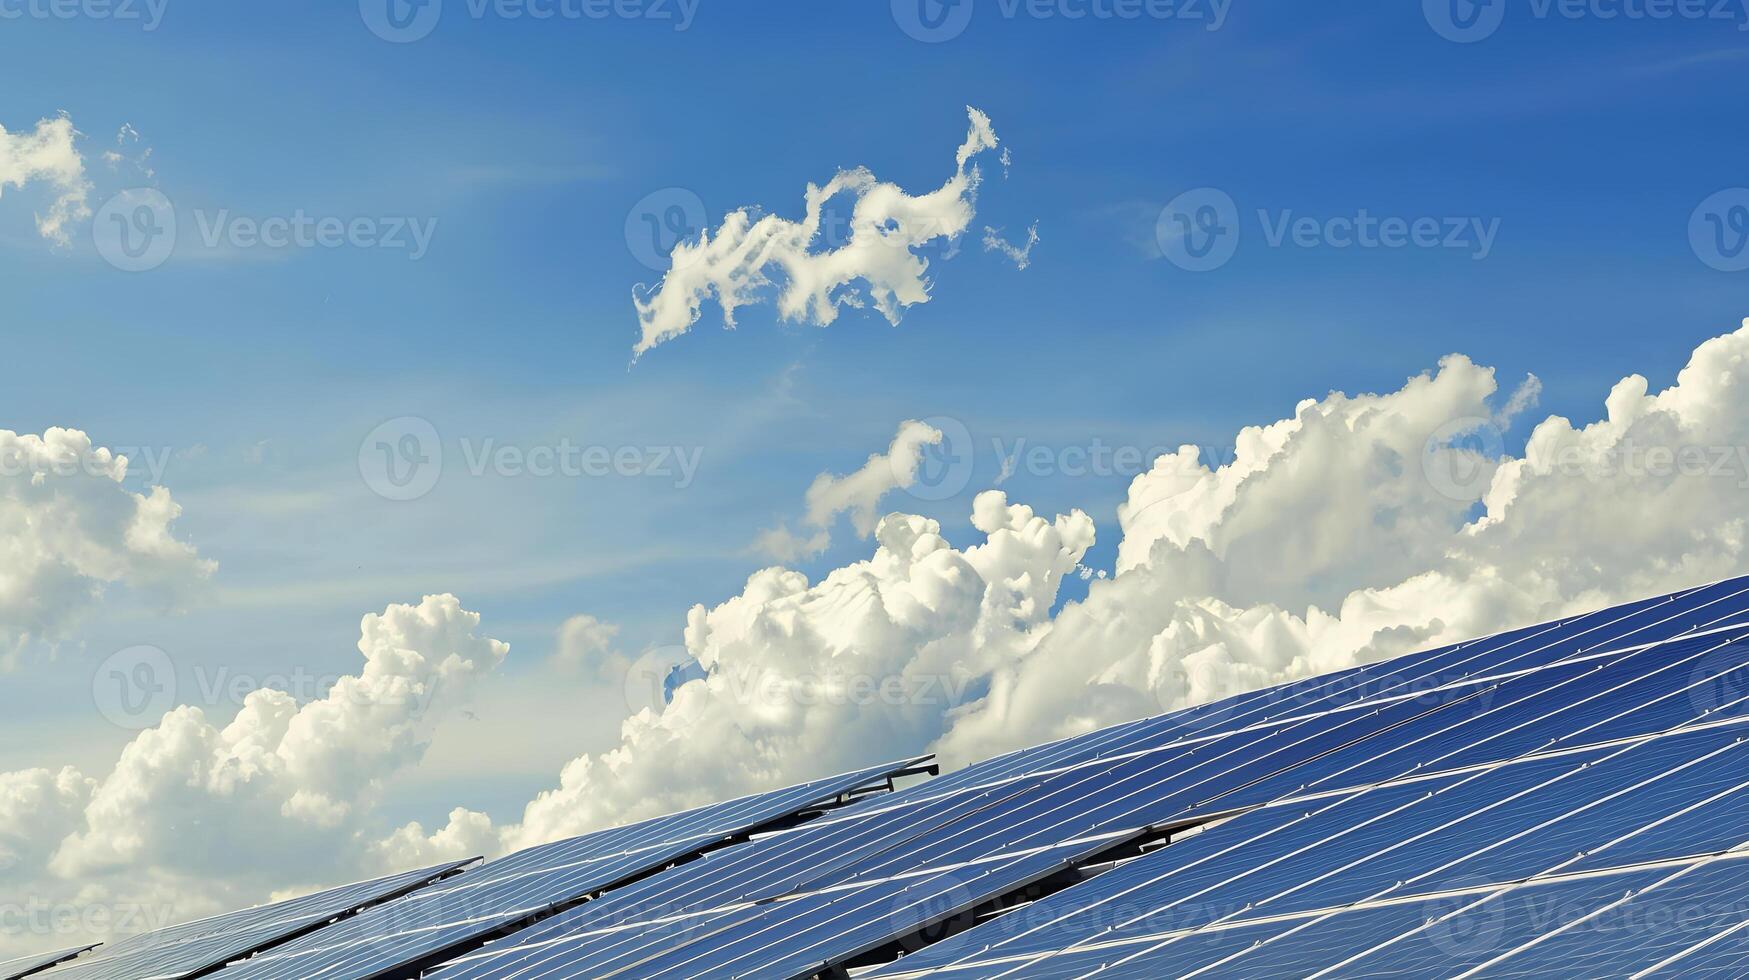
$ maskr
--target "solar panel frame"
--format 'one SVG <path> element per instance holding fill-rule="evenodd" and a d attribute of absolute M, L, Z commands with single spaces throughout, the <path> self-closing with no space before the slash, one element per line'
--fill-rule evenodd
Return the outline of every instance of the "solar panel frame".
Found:
<path fill-rule="evenodd" d="M 720 845 L 852 794 L 885 785 L 929 760 L 920 756 L 707 806 L 534 847 L 487 864 L 266 953 L 226 967 L 223 980 L 320 977 L 329 980 L 400 975 L 474 947 L 507 926 L 562 909 Z"/>
<path fill-rule="evenodd" d="M 94 942 L 50 952 L 19 957 L 0 962 L 0 980 L 20 980 L 25 977 L 36 975 L 52 967 L 73 959 L 102 945 Z"/>
<path fill-rule="evenodd" d="M 929 907 L 936 922 L 1085 861 L 1136 835 L 1176 824 L 1219 819 L 1286 800 L 1349 795 L 1384 781 L 1427 781 L 1457 749 L 1429 760 L 1419 744 L 1430 733 L 1470 732 L 1475 736 L 1463 770 L 1485 773 L 1544 745 L 1546 731 L 1568 736 L 1625 718 L 1612 733 L 1723 718 L 1710 710 L 1672 710 L 1686 690 L 1713 677 L 1680 683 L 1669 653 L 1677 648 L 1688 663 L 1749 638 L 1748 580 L 1732 580 L 1458 644 L 1012 753 L 845 814 L 846 822 L 926 798 L 1021 786 L 954 822 L 873 855 L 855 849 L 821 875 L 786 894 L 759 898 L 744 891 L 745 877 L 758 867 L 759 847 L 722 859 L 743 876 L 726 875 L 715 905 L 695 887 L 661 923 L 673 933 L 654 943 L 636 939 L 638 908 L 628 908 L 611 922 L 583 913 L 522 931 L 463 961 L 432 971 L 435 979 L 561 974 L 586 971 L 593 975 L 782 974 L 793 967 L 843 964 L 896 937 L 891 926 L 872 937 L 869 918 L 876 908 L 908 927 L 930 923 L 910 911 Z M 1393 771 L 1366 773 L 1358 767 L 1403 744 L 1416 746 Z M 1593 705 L 1608 694 L 1616 697 L 1604 718 L 1578 725 L 1572 704 Z M 820 922 L 842 920 L 837 946 L 820 941 Z M 1315 762 L 1335 758 L 1310 786 L 1299 783 Z M 516 962 L 523 942 L 540 951 L 538 964 Z M 695 871 L 684 867 L 661 877 L 685 883 Z M 1472 747 L 1491 740 L 1501 747 L 1496 758 Z M 781 937 L 784 948 L 767 950 L 761 937 Z M 1577 767 L 1584 749 L 1562 745 Z M 651 958 L 624 954 L 660 948 Z M 583 960 L 591 948 L 606 960 Z"/>
<path fill-rule="evenodd" d="M 104 944 L 93 953 L 59 965 L 39 975 L 59 980 L 175 980 L 200 975 L 234 960 L 289 942 L 325 925 L 395 898 L 456 873 L 476 858 L 358 882 L 275 903 L 203 918 Z"/>

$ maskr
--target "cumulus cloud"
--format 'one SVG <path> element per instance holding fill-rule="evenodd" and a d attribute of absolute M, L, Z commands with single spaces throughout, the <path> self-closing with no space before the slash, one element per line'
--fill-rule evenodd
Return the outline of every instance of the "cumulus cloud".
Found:
<path fill-rule="evenodd" d="M 614 749 L 577 757 L 510 823 L 461 807 L 434 829 L 413 823 L 385 836 L 362 819 L 383 777 L 418 760 L 420 717 L 405 695 L 474 683 L 504 656 L 451 597 L 367 618 L 360 646 L 368 662 L 347 700 L 301 707 L 264 693 L 222 730 L 184 708 L 135 741 L 107 780 L 45 770 L 0 775 L 0 853 L 32 881 L 126 881 L 142 887 L 234 886 L 218 863 L 246 846 L 265 869 L 299 868 L 310 854 L 386 868 L 505 850 L 918 751 L 936 750 L 950 766 L 1043 740 L 1450 641 L 1737 574 L 1749 564 L 1749 323 L 1699 347 L 1672 386 L 1657 392 L 1637 374 L 1614 385 L 1593 422 L 1544 418 L 1513 455 L 1500 428 L 1534 403 L 1535 381 L 1503 395 L 1492 371 L 1456 354 L 1391 392 L 1310 398 L 1280 420 L 1243 430 L 1221 466 L 1183 448 L 1134 480 L 1120 512 L 1117 572 L 1090 581 L 1084 600 L 1060 602 L 1063 577 L 1082 574 L 1096 527 L 1084 512 L 1049 518 L 990 490 L 971 501 L 976 542 L 952 544 L 934 520 L 896 512 L 873 522 L 873 554 L 815 579 L 779 566 L 755 572 L 738 595 L 687 614 L 683 642 L 696 667 L 667 703 L 627 718 Z M 817 481 L 807 514 L 869 521 L 894 474 L 879 476 L 878 455 L 853 475 Z M 581 663 L 602 665 L 616 638 L 606 623 L 579 616 L 560 632 Z M 885 460 L 909 458 L 926 434 L 902 426 Z"/>
<path fill-rule="evenodd" d="M 874 555 L 814 581 L 781 567 L 755 573 L 739 596 L 688 615 L 685 644 L 705 675 L 678 688 L 670 704 L 628 719 L 615 750 L 579 758 L 497 838 L 507 848 L 891 756 L 933 749 L 951 766 L 1041 741 L 1418 649 L 1744 572 L 1749 534 L 1749 324 L 1701 346 L 1671 388 L 1653 395 L 1642 377 L 1623 379 L 1605 399 L 1604 418 L 1582 427 L 1554 416 L 1534 427 L 1522 458 L 1507 453 L 1498 426 L 1535 401 L 1535 379 L 1501 399 L 1493 371 L 1456 354 L 1387 394 L 1333 394 L 1299 403 L 1290 417 L 1242 431 L 1230 461 L 1212 468 L 1187 447 L 1135 479 L 1120 513 L 1119 569 L 1053 614 L 1063 576 L 1079 573 L 1095 527 L 1082 512 L 1049 520 L 991 490 L 974 499 L 972 519 L 985 541 L 958 550 L 925 518 L 895 513 L 878 522 Z M 435 835 L 410 827 L 395 839 L 409 856 L 447 856 L 446 840 L 488 840 L 486 815 L 461 810 Z"/>
<path fill-rule="evenodd" d="M 200 557 L 193 546 L 175 537 L 170 527 L 182 511 L 167 489 L 155 486 L 143 495 L 124 488 L 129 460 L 97 445 L 83 432 L 53 427 L 39 436 L 0 430 L 0 670 L 13 665 L 31 640 L 57 642 L 110 585 L 125 584 L 161 602 L 173 604 L 210 576 L 216 564 Z"/>
<path fill-rule="evenodd" d="M 593 678 L 602 678 L 622 671 L 629 661 L 614 646 L 621 627 L 586 614 L 569 617 L 560 627 L 552 662 L 565 671 Z"/>
<path fill-rule="evenodd" d="M 762 533 L 757 546 L 765 553 L 783 562 L 822 553 L 830 544 L 830 528 L 841 515 L 848 514 L 857 533 L 866 540 L 874 531 L 881 500 L 890 492 L 914 486 L 927 447 L 941 445 L 943 433 L 920 421 L 909 420 L 902 422 L 886 452 L 871 454 L 860 470 L 841 476 L 825 473 L 818 475 L 806 492 L 805 532 L 797 533 L 784 526 Z"/>
<path fill-rule="evenodd" d="M 976 679 L 1021 656 L 1047 621 L 1057 586 L 1094 541 L 1093 521 L 1079 511 L 1052 521 L 989 491 L 977 501 L 977 526 L 985 540 L 963 550 L 952 547 L 935 521 L 897 513 L 878 522 L 873 557 L 837 570 L 818 583 L 795 571 L 773 567 L 753 574 L 742 594 L 714 608 L 696 606 L 688 616 L 684 642 L 705 676 L 680 686 L 663 710 L 645 709 L 624 722 L 621 745 L 608 753 L 582 756 L 565 766 L 557 785 L 529 803 L 519 822 L 498 831 L 505 849 L 795 781 L 796 774 L 842 771 L 873 757 L 902 756 L 943 733 L 952 707 L 973 697 Z M 384 845 L 403 855 L 443 854 L 442 840 L 480 832 L 480 814 L 459 810 L 437 835 L 409 827 Z"/>
<path fill-rule="evenodd" d="M 393 605 L 363 618 L 358 648 L 365 661 L 359 673 L 341 678 L 322 698 L 301 705 L 285 692 L 265 689 L 250 693 L 231 722 L 220 728 L 197 706 L 178 707 L 127 745 L 111 773 L 98 781 L 68 769 L 0 773 L 0 857 L 21 871 L 20 886 L 39 896 L 62 896 L 85 905 L 126 900 L 173 906 L 181 918 L 210 911 L 210 906 L 258 901 L 272 889 L 356 879 L 373 858 L 371 845 L 357 833 L 387 778 L 419 762 L 438 714 L 459 702 L 504 660 L 508 646 L 481 633 L 480 618 L 449 595 L 432 595 L 415 605 Z"/>
<path fill-rule="evenodd" d="M 824 327 L 834 322 L 840 307 L 870 304 L 894 325 L 906 307 L 929 300 L 928 260 L 914 250 L 937 240 L 957 241 L 972 221 L 981 172 L 971 159 L 999 143 L 987 115 L 968 106 L 969 132 L 955 155 L 955 172 L 936 190 L 914 196 L 860 168 L 842 171 L 823 186 L 807 185 L 804 217 L 798 221 L 743 208 L 729 213 L 714 232 L 705 228 L 698 241 L 677 243 L 670 255 L 670 268 L 655 288 L 633 293 L 642 332 L 634 356 L 685 333 L 700 318 L 703 300 L 715 297 L 730 328 L 738 308 L 760 302 L 768 291 L 776 290 L 780 318 Z M 847 233 L 823 227 L 827 205 L 847 196 L 853 203 Z"/>
<path fill-rule="evenodd" d="M 0 196 L 8 186 L 19 189 L 38 183 L 45 185 L 51 198 L 48 210 L 36 214 L 36 227 L 41 236 L 62 246 L 70 242 L 66 226 L 69 222 L 89 217 L 88 195 L 91 187 L 86 179 L 83 160 L 75 144 L 78 134 L 68 116 L 40 119 L 33 130 L 11 133 L 0 125 Z"/>

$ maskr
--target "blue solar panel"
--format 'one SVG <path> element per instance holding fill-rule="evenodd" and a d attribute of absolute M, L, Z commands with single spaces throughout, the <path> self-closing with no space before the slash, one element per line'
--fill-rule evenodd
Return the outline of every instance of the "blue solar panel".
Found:
<path fill-rule="evenodd" d="M 282 902 L 195 921 L 105 944 L 91 953 L 40 975 L 55 980 L 173 980 L 202 973 L 229 961 L 281 943 L 337 918 L 405 893 L 457 870 L 464 862 L 456 862 L 345 886 Z"/>
<path fill-rule="evenodd" d="M 31 976 L 95 948 L 99 944 L 91 943 L 50 952 L 21 957 L 0 962 L 0 980 L 19 980 L 24 977 Z"/>
<path fill-rule="evenodd" d="M 1749 921 L 1749 861 L 1722 858 L 1677 869 L 1655 886 L 1638 892 L 1631 899 L 1544 936 L 1541 941 L 1523 946 L 1479 972 L 1480 977 L 1585 977 L 1630 976 L 1672 960 L 1675 967 L 1688 949 L 1720 939 Z"/>
<path fill-rule="evenodd" d="M 837 800 L 849 793 L 880 785 L 923 760 L 914 759 L 871 768 L 536 847 L 496 860 L 225 969 L 224 980 L 300 980 L 318 975 L 329 980 L 371 977 L 391 971 L 405 972 L 426 961 L 478 943 L 503 928 L 551 912 L 772 823 Z"/>
<path fill-rule="evenodd" d="M 1077 958 L 1091 936 L 1145 943 L 1162 929 L 1199 927 L 1180 942 L 1221 944 L 1201 933 L 1250 930 L 1248 908 L 1304 918 L 1326 901 L 1388 901 L 1414 879 L 1465 880 L 1575 862 L 1571 847 L 1659 856 L 1717 846 L 1719 819 L 1748 805 L 1719 772 L 1738 767 L 1736 735 L 1714 733 L 1585 748 L 1688 724 L 1719 725 L 1749 703 L 1733 693 L 1749 656 L 1746 584 L 1740 580 L 1476 640 L 1013 753 L 795 831 L 720 853 L 510 936 L 431 974 L 449 980 L 543 976 L 797 976 L 823 970 L 1164 828 L 1235 813 L 1240 816 L 903 960 L 905 973 L 938 963 L 954 976 L 979 974 L 967 957 L 999 948 Z M 1585 819 L 1591 830 L 1576 835 L 1560 816 L 1639 782 L 1658 787 Z M 1136 891 L 1167 866 L 1198 898 L 1168 901 Z M 1115 918 L 1095 899 L 1120 895 L 1143 909 Z M 1732 766 L 1684 766 L 1709 751 Z M 1483 838 L 1466 838 L 1464 826 L 1486 827 Z"/>

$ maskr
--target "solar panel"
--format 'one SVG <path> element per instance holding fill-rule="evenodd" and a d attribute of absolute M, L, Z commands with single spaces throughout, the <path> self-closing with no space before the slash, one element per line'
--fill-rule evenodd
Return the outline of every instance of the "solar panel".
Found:
<path fill-rule="evenodd" d="M 801 977 L 834 971 L 915 943 L 916 952 L 869 975 L 1163 976 L 1186 970 L 1266 977 L 1317 945 L 1354 952 L 1424 929 L 1426 903 L 1453 891 L 1487 900 L 1524 878 L 1587 913 L 1610 907 L 1590 885 L 1603 877 L 1633 882 L 1646 862 L 1710 858 L 1749 839 L 1749 789 L 1732 778 L 1748 774 L 1749 581 L 1736 580 L 1462 643 L 1010 754 L 782 834 L 725 850 L 510 935 L 428 974 L 449 980 L 542 976 Z M 931 946 L 929 928 L 970 914 L 995 918 Z M 1115 854 L 1126 864 L 1060 891 L 1085 865 Z M 1139 856 L 1123 853 L 1179 828 L 1200 832 Z M 1004 913 L 1005 905 L 1038 893 L 1047 897 Z M 1515 891 L 1481 913 L 1521 901 Z"/>
<path fill-rule="evenodd" d="M 112 942 L 41 975 L 50 980 L 174 980 L 203 973 L 227 962 L 273 946 L 359 910 L 396 897 L 453 873 L 468 862 L 455 862 L 345 886 L 290 900 L 199 920 Z"/>
<path fill-rule="evenodd" d="M 900 761 L 531 848 L 488 863 L 224 969 L 224 980 L 325 978 L 331 980 L 410 974 L 426 962 L 470 948 L 506 928 L 556 911 L 805 812 L 874 788 L 889 787 L 896 776 L 914 771 L 926 758 Z"/>
<path fill-rule="evenodd" d="M 92 943 L 51 952 L 22 957 L 0 962 L 0 980 L 19 980 L 24 977 L 31 976 L 95 948 L 98 944 Z"/>

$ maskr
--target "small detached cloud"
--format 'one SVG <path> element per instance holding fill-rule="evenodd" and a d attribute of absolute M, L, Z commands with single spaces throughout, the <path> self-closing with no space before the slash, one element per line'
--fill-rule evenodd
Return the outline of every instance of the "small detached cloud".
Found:
<path fill-rule="evenodd" d="M 570 617 L 562 624 L 558 632 L 556 648 L 551 662 L 563 671 L 593 679 L 611 678 L 617 681 L 629 664 L 629 660 L 617 650 L 615 644 L 621 628 L 585 613 Z"/>
<path fill-rule="evenodd" d="M 34 129 L 12 133 L 0 124 L 0 197 L 8 187 L 20 190 L 39 184 L 46 188 L 50 197 L 49 208 L 36 214 L 36 229 L 42 237 L 57 245 L 69 245 L 68 223 L 90 217 L 88 199 L 91 185 L 86 178 L 84 162 L 75 144 L 78 135 L 68 115 L 62 114 L 38 121 Z"/>
<path fill-rule="evenodd" d="M 886 453 L 871 454 L 864 466 L 852 473 L 841 476 L 824 473 L 817 476 L 806 493 L 806 512 L 802 522 L 804 530 L 797 534 L 784 525 L 763 533 L 756 544 L 760 551 L 780 561 L 791 561 L 819 554 L 830 545 L 830 528 L 840 515 L 848 514 L 859 536 L 866 540 L 872 535 L 877 521 L 879 503 L 888 493 L 915 485 L 926 447 L 942 444 L 943 433 L 925 423 L 912 420 L 901 423 Z"/>
<path fill-rule="evenodd" d="M 633 292 L 642 335 L 634 347 L 634 357 L 687 332 L 700 317 L 703 301 L 714 297 L 722 310 L 726 327 L 734 327 L 736 309 L 762 302 L 767 292 L 775 289 L 781 319 L 825 327 L 835 321 L 840 307 L 871 305 L 891 323 L 897 324 L 905 308 L 929 300 L 928 261 L 914 250 L 942 239 L 952 244 L 970 227 L 981 171 L 970 161 L 979 154 L 996 148 L 998 141 L 987 115 L 968 106 L 969 130 L 955 157 L 955 171 L 939 189 L 915 196 L 861 168 L 842 171 L 824 186 L 808 185 L 804 217 L 797 221 L 744 208 L 729 213 L 714 232 L 706 228 L 698 240 L 678 243 L 669 255 L 670 267 L 657 287 Z M 820 248 L 826 203 L 847 196 L 854 201 L 847 237 L 834 247 Z"/>
<path fill-rule="evenodd" d="M 1002 229 L 986 226 L 983 244 L 985 250 L 999 252 L 1015 263 L 1017 269 L 1024 270 L 1029 266 L 1032 248 L 1039 240 L 1036 222 L 1027 228 L 1024 242 L 1019 245 L 1012 244 L 1002 237 Z"/>

